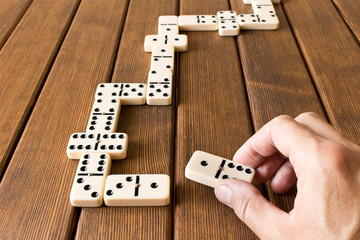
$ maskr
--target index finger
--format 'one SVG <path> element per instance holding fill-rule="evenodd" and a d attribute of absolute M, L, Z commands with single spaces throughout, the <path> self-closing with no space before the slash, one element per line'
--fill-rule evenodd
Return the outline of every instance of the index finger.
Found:
<path fill-rule="evenodd" d="M 266 159 L 278 152 L 289 159 L 296 173 L 305 167 L 309 164 L 310 156 L 309 152 L 315 152 L 321 138 L 309 129 L 297 122 L 289 116 L 284 115 L 275 118 L 266 124 L 250 138 L 245 143 L 236 153 L 234 156 L 234 161 L 256 168 L 263 164 Z"/>

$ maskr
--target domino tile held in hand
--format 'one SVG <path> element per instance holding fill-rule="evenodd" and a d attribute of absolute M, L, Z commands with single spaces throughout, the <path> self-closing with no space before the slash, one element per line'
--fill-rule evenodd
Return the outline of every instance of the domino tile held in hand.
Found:
<path fill-rule="evenodd" d="M 175 51 L 173 46 L 163 45 L 158 45 L 153 47 L 152 52 L 152 56 L 151 60 L 150 71 L 153 70 L 158 70 L 160 69 L 173 71 L 174 65 L 174 61 Z"/>
<path fill-rule="evenodd" d="M 179 34 L 178 17 L 176 16 L 159 16 L 158 23 L 158 35 L 177 35 Z"/>
<path fill-rule="evenodd" d="M 238 21 L 242 30 L 274 30 L 279 28 L 279 21 L 276 15 L 270 16 L 263 18 L 262 19 L 259 15 L 249 14 L 242 14 L 238 15 Z"/>
<path fill-rule="evenodd" d="M 111 162 L 111 158 L 109 154 L 100 154 L 97 153 L 93 154 L 85 154 L 81 156 L 76 173 L 72 187 L 70 195 L 70 201 L 73 206 L 80 207 L 97 207 L 102 205 L 103 201 L 103 196 L 106 179 L 109 173 L 110 169 Z"/>
<path fill-rule="evenodd" d="M 175 47 L 173 48 L 178 52 L 187 51 L 188 47 L 188 44 L 187 35 L 179 34 L 181 35 L 147 35 L 145 38 L 144 48 L 145 52 L 152 52 L 153 46 L 166 45 Z"/>
<path fill-rule="evenodd" d="M 170 204 L 170 179 L 168 175 L 158 174 L 143 174 L 139 175 L 109 175 L 106 180 L 105 188 L 104 193 L 104 201 L 107 206 L 164 206 Z"/>
<path fill-rule="evenodd" d="M 123 159 L 126 157 L 128 145 L 128 138 L 127 134 L 123 133 L 75 133 L 71 135 L 67 148 L 67 152 L 68 158 L 73 159 L 79 159 L 83 154 L 90 153 L 88 154 L 97 153 L 108 153 L 113 160 L 118 159 Z"/>
<path fill-rule="evenodd" d="M 90 117 L 87 127 L 86 133 L 108 133 L 115 132 L 116 130 L 120 108 L 121 108 L 120 101 L 116 96 L 111 98 L 99 98 L 95 100 Z"/>
<path fill-rule="evenodd" d="M 219 23 L 219 29 L 218 29 L 220 37 L 221 36 L 235 36 L 239 35 L 240 31 L 240 27 L 238 22 L 237 19 L 236 12 L 234 11 L 219 11 L 217 14 L 218 19 Z"/>
<path fill-rule="evenodd" d="M 172 101 L 172 72 L 170 71 L 163 70 L 165 71 L 163 71 L 151 70 L 148 75 L 147 94 L 146 100 L 148 105 L 170 105 Z"/>
<path fill-rule="evenodd" d="M 202 151 L 195 151 L 187 165 L 185 169 L 185 176 L 192 180 L 211 187 L 215 187 L 221 180 L 226 179 L 234 178 L 243 180 L 251 183 L 255 174 L 255 170 L 249 167 L 236 163 L 236 162 L 219 157 Z"/>
<path fill-rule="evenodd" d="M 95 95 L 95 99 L 104 99 L 116 97 L 120 99 L 121 105 L 141 105 L 145 104 L 146 100 L 145 95 L 146 97 L 146 84 L 140 83 L 102 83 L 98 85 Z"/>
<path fill-rule="evenodd" d="M 179 22 L 179 26 L 180 30 L 185 31 L 209 31 L 218 30 L 218 21 L 217 16 L 213 15 L 181 15 L 183 16 L 179 16 L 178 20 Z"/>

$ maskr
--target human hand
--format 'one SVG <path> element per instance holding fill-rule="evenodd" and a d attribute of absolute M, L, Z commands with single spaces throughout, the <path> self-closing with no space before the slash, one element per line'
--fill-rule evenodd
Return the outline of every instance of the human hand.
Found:
<path fill-rule="evenodd" d="M 304 113 L 294 119 L 288 116 L 279 116 L 265 125 L 246 142 L 236 153 L 233 160 L 256 169 L 255 181 L 261 183 L 265 182 L 274 176 L 270 186 L 275 193 L 283 193 L 287 191 L 297 182 L 298 191 L 295 200 L 293 210 L 288 213 L 281 210 L 263 197 L 258 189 L 247 182 L 235 179 L 223 180 L 215 189 L 216 197 L 225 204 L 233 208 L 237 216 L 247 225 L 262 239 L 360 239 L 360 147 L 346 139 L 326 122 L 322 120 L 314 113 Z"/>

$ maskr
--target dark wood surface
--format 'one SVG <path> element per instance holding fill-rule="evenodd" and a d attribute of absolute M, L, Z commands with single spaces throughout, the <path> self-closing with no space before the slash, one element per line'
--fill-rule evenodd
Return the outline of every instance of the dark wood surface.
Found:
<path fill-rule="evenodd" d="M 0 14 L 1 18 L 0 25 L 0 50 L 12 32 L 19 22 L 25 12 L 28 8 L 32 1 L 33 0 L 1 0 L 0 3 L 1 8 L 0 9 Z"/>
<path fill-rule="evenodd" d="M 57 0 L 40 0 L 32 3 L 13 32 L 0 52 L 0 73 L 1 79 L 0 100 L 1 104 L 0 113 L 0 173 L 1 175 L 7 162 L 19 139 L 21 132 L 29 118 L 29 114 L 34 106 L 44 82 L 56 55 L 77 7 L 78 2 L 69 0 L 65 1 Z"/>
<path fill-rule="evenodd" d="M 334 6 L 331 1 L 325 0 L 314 1 L 310 0 L 298 1 L 289 0 L 284 2 L 283 6 L 287 15 L 309 71 L 328 117 L 329 121 L 347 137 L 358 144 L 360 144 L 360 136 L 358 132 L 360 128 L 359 114 L 360 110 L 360 54 L 358 42 L 341 17 Z M 320 14 L 313 9 L 323 9 Z M 307 13 L 305 17 L 303 13 Z"/>
<path fill-rule="evenodd" d="M 122 106 L 118 126 L 118 131 L 127 133 L 129 137 L 128 157 L 124 160 L 112 161 L 111 174 L 139 173 L 144 174 L 167 174 L 172 176 L 173 167 L 174 147 L 175 110 L 176 104 L 169 106 Z M 78 239 L 93 239 L 97 238 L 118 239 L 170 239 L 172 234 L 172 204 L 164 207 L 103 207 L 94 209 L 90 208 L 83 208 L 78 224 L 77 235 Z M 111 82 L 128 82 L 147 83 L 147 75 L 149 70 L 151 53 L 144 52 L 144 43 L 145 35 L 157 34 L 157 19 L 159 15 L 177 15 L 177 1 L 161 0 L 151 0 L 146 1 L 138 0 L 131 0 L 129 5 L 125 24 L 122 35 Z M 92 92 L 96 91 L 96 84 L 92 88 Z"/>
<path fill-rule="evenodd" d="M 349 27 L 353 32 L 353 33 L 360 43 L 360 1 L 352 0 L 345 1 L 339 0 L 333 0 L 334 3 L 343 17 Z"/>
<path fill-rule="evenodd" d="M 231 159 L 236 150 L 256 131 L 275 116 L 282 114 L 294 116 L 306 111 L 314 111 L 326 119 L 353 141 L 359 144 L 360 81 L 359 4 L 352 0 L 284 0 L 275 8 L 280 20 L 280 28 L 275 31 L 242 31 L 238 37 L 220 37 L 217 32 L 184 32 L 188 37 L 189 51 L 177 54 L 173 104 L 169 106 L 122 106 L 117 130 L 129 134 L 128 158 L 112 163 L 111 173 L 161 173 L 170 175 L 172 182 L 172 203 L 165 207 L 121 207 L 75 208 L 70 205 L 69 195 L 78 160 L 69 160 L 66 155 L 66 146 L 71 133 L 85 131 L 97 84 L 104 82 L 147 82 L 151 53 L 144 53 L 143 46 L 145 35 L 157 34 L 157 16 L 167 15 L 214 14 L 218 11 L 231 9 L 240 13 L 251 13 L 252 9 L 240 0 L 132 0 L 74 1 L 46 0 L 20 1 L 0 0 L 0 135 L 0 172 L 2 177 L 0 185 L 0 238 L 7 239 L 39 238 L 58 239 L 97 239 L 256 239 L 255 235 L 235 215 L 232 210 L 216 200 L 212 189 L 186 179 L 183 171 L 194 150 L 202 150 Z M 282 195 L 275 195 L 267 184 L 257 186 L 269 200 L 286 211 L 292 210 L 296 189 Z"/>
<path fill-rule="evenodd" d="M 185 166 L 195 150 L 201 150 L 231 159 L 232 155 L 243 142 L 252 135 L 251 123 L 239 58 L 237 52 L 236 40 L 232 37 L 220 37 L 217 32 L 187 32 L 190 50 L 180 55 L 178 77 L 177 128 L 175 167 L 175 184 L 174 239 L 190 239 L 195 236 L 205 239 L 221 239 L 225 236 L 230 239 L 251 239 L 255 237 L 248 228 L 237 219 L 232 210 L 217 201 L 213 193 L 213 189 L 186 179 L 184 173 Z M 228 1 L 208 0 L 196 1 L 180 0 L 180 15 L 203 14 L 214 14 L 218 9 L 229 10 Z M 216 226 L 222 226 L 212 230 Z"/>
<path fill-rule="evenodd" d="M 39 96 L 9 164 L 1 183 L 0 194 L 0 212 L 3 217 L 0 226 L 0 236 L 5 239 L 25 237 L 31 239 L 50 238 L 68 238 L 74 235 L 81 209 L 72 207 L 69 202 L 69 195 L 78 160 L 68 160 L 66 153 L 66 148 L 69 137 L 74 132 L 85 131 L 88 118 L 92 106 L 95 87 L 99 83 L 109 81 L 116 54 L 115 50 L 118 44 L 120 33 L 127 5 L 127 1 L 105 0 L 101 2 L 93 1 L 82 1 L 75 17 Z M 58 1 L 58 9 L 64 5 L 64 1 Z M 54 0 L 48 0 L 50 5 L 54 4 Z M 19 87 L 26 87 L 19 83 Z M 7 82 L 3 78 L 1 82 Z"/>
<path fill-rule="evenodd" d="M 322 107 L 311 79 L 287 20 L 282 9 L 281 5 L 275 5 L 276 11 L 281 25 L 277 31 L 243 31 L 238 38 L 238 49 L 241 60 L 249 102 L 253 125 L 256 131 L 273 118 L 279 115 L 285 114 L 295 117 L 303 112 L 313 111 L 325 117 Z M 289 211 L 293 208 L 293 204 L 296 192 L 294 189 L 285 194 L 279 196 L 273 193 L 266 183 L 267 194 L 270 200 L 285 211 Z M 232 0 L 231 3 L 234 10 L 241 12 L 252 13 L 252 9 L 238 1 Z"/>

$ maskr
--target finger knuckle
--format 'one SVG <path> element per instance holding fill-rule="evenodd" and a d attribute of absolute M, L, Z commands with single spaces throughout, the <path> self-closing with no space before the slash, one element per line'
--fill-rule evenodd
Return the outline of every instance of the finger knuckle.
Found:
<path fill-rule="evenodd" d="M 319 116 L 314 112 L 304 112 L 306 113 L 302 113 L 295 118 L 297 121 L 302 122 L 303 122 L 317 118 L 319 118 Z"/>
<path fill-rule="evenodd" d="M 341 144 L 335 142 L 329 141 L 325 141 L 327 142 L 323 144 L 323 151 L 326 155 L 327 163 L 326 165 L 332 169 L 337 170 L 339 170 L 343 168 L 343 167 L 346 163 L 347 159 L 349 159 L 350 150 L 345 146 Z"/>
<path fill-rule="evenodd" d="M 280 115 L 276 117 L 272 120 L 273 124 L 277 125 L 278 123 L 279 125 L 284 123 L 286 122 L 293 121 L 293 118 L 291 116 L 287 115 Z"/>
<path fill-rule="evenodd" d="M 349 149 L 344 146 L 344 145 L 336 143 L 332 143 L 331 145 L 330 143 L 330 148 L 333 149 L 333 156 L 334 156 L 332 160 L 335 164 L 336 166 L 343 165 L 343 164 L 346 160 L 349 152 Z"/>

